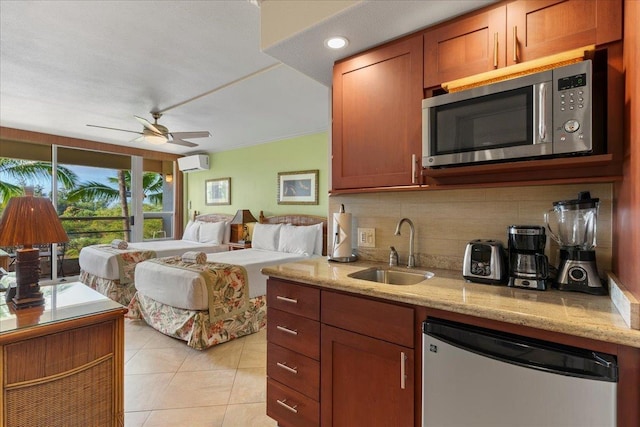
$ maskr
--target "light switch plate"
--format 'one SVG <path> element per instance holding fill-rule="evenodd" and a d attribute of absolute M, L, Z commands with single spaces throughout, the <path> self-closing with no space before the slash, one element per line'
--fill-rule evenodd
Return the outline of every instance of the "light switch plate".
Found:
<path fill-rule="evenodd" d="M 357 233 L 358 241 L 358 247 L 364 247 L 375 248 L 375 228 L 357 228 L 358 235 Z"/>

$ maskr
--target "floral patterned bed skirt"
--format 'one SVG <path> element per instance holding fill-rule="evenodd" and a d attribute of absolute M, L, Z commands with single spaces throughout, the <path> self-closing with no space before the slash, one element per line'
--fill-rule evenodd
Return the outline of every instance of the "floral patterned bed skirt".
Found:
<path fill-rule="evenodd" d="M 138 292 L 133 297 L 128 305 L 129 311 L 125 316 L 132 319 L 142 319 L 151 326 L 164 334 L 187 342 L 188 346 L 198 350 L 203 350 L 212 346 L 237 338 L 257 332 L 266 325 L 266 296 L 260 296 L 250 299 L 247 310 L 224 319 L 211 323 L 208 310 L 192 310 L 182 309 L 163 304 L 143 295 Z"/>
<path fill-rule="evenodd" d="M 121 284 L 120 280 L 113 280 L 107 279 L 90 274 L 85 271 L 81 270 L 79 280 L 86 285 L 115 301 L 125 306 L 129 304 L 135 294 L 136 290 L 134 283 Z"/>

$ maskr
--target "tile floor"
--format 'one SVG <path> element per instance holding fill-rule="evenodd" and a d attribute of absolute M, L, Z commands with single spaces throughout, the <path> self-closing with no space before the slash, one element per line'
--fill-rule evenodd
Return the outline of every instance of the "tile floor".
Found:
<path fill-rule="evenodd" d="M 272 427 L 278 424 L 266 415 L 266 330 L 201 351 L 188 347 L 185 342 L 168 337 L 147 326 L 145 322 L 125 319 L 125 427 L 198 427 L 202 426 L 211 427 Z"/>

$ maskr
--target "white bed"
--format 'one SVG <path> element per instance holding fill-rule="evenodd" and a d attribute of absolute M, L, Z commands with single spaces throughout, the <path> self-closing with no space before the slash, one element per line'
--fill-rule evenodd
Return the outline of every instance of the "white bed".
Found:
<path fill-rule="evenodd" d="M 261 272 L 262 267 L 326 255 L 326 218 L 301 215 L 264 218 L 261 213 L 262 224 L 255 224 L 251 249 L 208 254 L 206 264 L 196 265 L 182 262 L 178 257 L 149 260 L 138 264 L 135 274 L 137 292 L 129 305 L 128 318 L 143 319 L 154 328 L 168 335 L 186 341 L 192 348 L 203 349 L 248 334 L 256 332 L 266 324 L 266 277 Z M 217 284 L 212 284 L 211 272 L 221 278 Z M 293 227 L 272 221 L 286 221 L 286 224 L 303 226 Z M 233 314 L 231 308 L 238 308 Z"/>
<path fill-rule="evenodd" d="M 135 276 L 136 290 L 140 293 L 161 303 L 188 310 L 208 310 L 207 284 L 199 271 L 166 267 L 161 264 L 149 262 L 141 262 L 136 269 Z M 266 266 L 305 259 L 318 255 L 304 255 L 250 248 L 252 249 L 229 251 L 222 253 L 207 254 L 207 262 L 240 265 L 246 269 L 249 286 L 249 299 L 266 294 L 266 276 L 261 274 L 261 269 Z M 157 286 L 162 282 L 171 283 L 171 286 Z"/>
<path fill-rule="evenodd" d="M 135 292 L 134 279 L 134 274 L 137 264 L 143 261 L 154 258 L 181 255 L 188 251 L 196 251 L 208 253 L 220 252 L 229 250 L 228 246 L 230 231 L 229 223 L 233 216 L 225 214 L 205 214 L 195 217 L 185 228 L 185 232 L 182 240 L 165 240 L 129 243 L 126 249 L 120 249 L 114 248 L 109 245 L 94 245 L 83 248 L 79 253 L 80 276 L 79 280 L 87 285 L 120 303 L 127 306 Z"/>
<path fill-rule="evenodd" d="M 182 254 L 188 251 L 196 251 L 210 253 L 224 251 L 228 251 L 228 245 L 224 244 L 216 244 L 214 245 L 184 240 L 164 240 L 162 241 L 130 243 L 126 249 L 109 251 L 110 245 L 95 245 L 84 247 L 81 251 L 79 257 L 79 262 L 81 271 L 108 280 L 117 280 L 122 279 L 122 272 L 121 261 L 118 257 L 119 254 L 142 252 L 150 252 L 149 256 L 144 259 L 182 255 Z"/>

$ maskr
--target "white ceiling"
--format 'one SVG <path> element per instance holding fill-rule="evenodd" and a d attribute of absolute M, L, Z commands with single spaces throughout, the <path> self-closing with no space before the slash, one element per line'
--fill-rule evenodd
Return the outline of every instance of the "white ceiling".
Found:
<path fill-rule="evenodd" d="M 0 1 L 0 126 L 47 133 L 121 145 L 131 145 L 134 134 L 85 126 L 89 124 L 139 131 L 142 127 L 132 116 L 137 115 L 152 121 L 149 111 L 165 111 L 159 123 L 176 132 L 209 130 L 213 137 L 192 140 L 198 147 L 190 148 L 169 144 L 158 146 L 136 142 L 137 147 L 181 154 L 222 151 L 329 130 L 329 107 L 331 68 L 337 54 L 326 52 L 322 46 L 326 34 L 340 32 L 351 40 L 350 46 L 339 56 L 344 57 L 404 34 L 493 1 L 485 0 L 365 1 L 268 49 L 268 54 L 260 51 L 260 8 L 245 0 L 219 1 Z"/>

